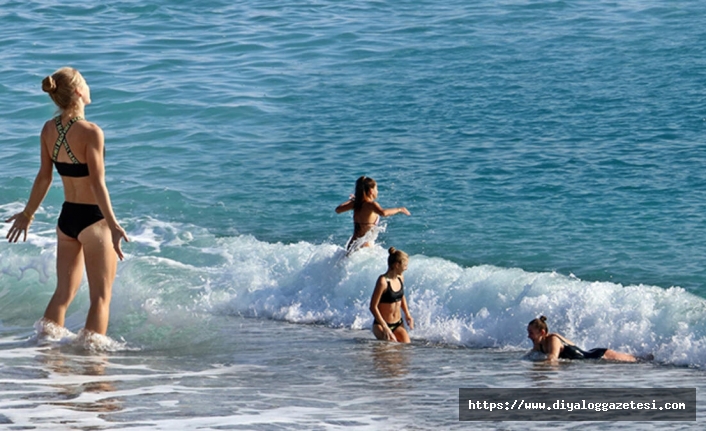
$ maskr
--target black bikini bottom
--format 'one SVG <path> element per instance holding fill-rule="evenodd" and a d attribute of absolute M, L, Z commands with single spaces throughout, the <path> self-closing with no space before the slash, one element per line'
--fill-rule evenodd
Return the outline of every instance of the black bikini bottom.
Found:
<path fill-rule="evenodd" d="M 399 321 L 395 323 L 391 323 L 385 322 L 385 323 L 390 329 L 393 332 L 399 327 L 403 325 L 403 321 L 401 317 Z"/>
<path fill-rule="evenodd" d="M 61 231 L 68 236 L 76 239 L 81 232 L 87 227 L 105 218 L 99 209 L 98 205 L 73 203 L 69 202 L 64 202 L 62 208 L 58 221 L 58 226 Z"/>

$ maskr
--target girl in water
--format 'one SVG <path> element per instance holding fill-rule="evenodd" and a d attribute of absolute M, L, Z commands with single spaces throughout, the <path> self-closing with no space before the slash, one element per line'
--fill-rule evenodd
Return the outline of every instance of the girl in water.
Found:
<path fill-rule="evenodd" d="M 118 258 L 122 260 L 121 240 L 128 241 L 127 235 L 115 217 L 105 180 L 104 151 L 104 134 L 100 127 L 84 118 L 84 107 L 91 103 L 90 90 L 85 80 L 76 69 L 64 67 L 42 81 L 42 90 L 48 93 L 59 109 L 59 115 L 44 124 L 40 137 L 40 167 L 34 182 L 28 202 L 23 211 L 5 220 L 13 223 L 7 234 L 9 242 L 17 242 L 21 236 L 26 240 L 29 227 L 52 182 L 52 164 L 62 178 L 65 201 L 58 219 L 57 234 L 57 287 L 38 326 L 39 334 L 59 334 L 63 328 L 66 311 L 78 291 L 85 268 L 89 284 L 90 306 L 81 337 L 90 337 L 93 332 L 104 336 L 107 332 L 112 286 L 116 273 Z"/>
<path fill-rule="evenodd" d="M 355 195 L 345 202 L 339 205 L 335 211 L 339 214 L 353 209 L 354 231 L 346 247 L 350 252 L 358 247 L 367 247 L 371 245 L 373 241 L 367 241 L 365 237 L 378 223 L 381 216 L 386 217 L 401 213 L 405 214 L 409 216 L 410 212 L 404 207 L 384 209 L 375 201 L 378 195 L 377 182 L 373 179 L 362 175 L 356 182 Z"/>
<path fill-rule="evenodd" d="M 410 339 L 402 321 L 401 312 L 404 312 L 406 322 L 410 329 L 414 329 L 414 320 L 409 312 L 406 300 L 404 296 L 404 280 L 403 273 L 407 268 L 409 255 L 390 246 L 388 260 L 388 269 L 386 273 L 379 276 L 370 303 L 370 309 L 375 319 L 372 330 L 377 339 L 409 343 Z"/>
<path fill-rule="evenodd" d="M 555 362 L 559 359 L 603 359 L 615 361 L 632 362 L 636 362 L 637 358 L 630 354 L 617 352 L 613 350 L 604 348 L 596 348 L 589 351 L 585 351 L 579 348 L 572 342 L 559 334 L 549 332 L 545 315 L 530 321 L 527 328 L 528 333 L 528 337 L 534 343 L 532 352 L 539 352 L 545 354 L 548 361 Z"/>

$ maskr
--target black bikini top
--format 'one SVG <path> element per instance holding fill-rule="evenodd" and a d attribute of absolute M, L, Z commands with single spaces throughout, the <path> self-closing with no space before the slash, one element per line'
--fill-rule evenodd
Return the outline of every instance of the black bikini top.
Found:
<path fill-rule="evenodd" d="M 53 152 L 51 157 L 59 175 L 70 177 L 84 177 L 89 176 L 88 165 L 85 163 L 80 163 L 71 150 L 66 139 L 66 135 L 71 126 L 76 122 L 83 119 L 83 117 L 75 117 L 70 120 L 64 128 L 61 123 L 61 116 L 54 117 L 58 133 L 58 137 L 54 147 Z M 62 145 L 65 149 L 72 163 L 58 162 L 57 159 L 59 151 Z"/>
<path fill-rule="evenodd" d="M 387 288 L 382 294 L 380 299 L 380 303 L 391 303 L 400 302 L 404 296 L 404 288 L 403 283 L 400 277 L 398 275 L 398 279 L 400 282 L 400 291 L 394 291 L 391 286 L 390 278 L 387 279 Z"/>

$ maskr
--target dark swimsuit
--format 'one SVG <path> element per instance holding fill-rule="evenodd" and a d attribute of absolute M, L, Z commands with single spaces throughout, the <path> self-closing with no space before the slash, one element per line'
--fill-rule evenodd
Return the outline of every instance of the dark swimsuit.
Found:
<path fill-rule="evenodd" d="M 391 303 L 400 302 L 404 296 L 404 286 L 402 281 L 400 277 L 397 278 L 400 282 L 400 290 L 396 291 L 392 290 L 390 279 L 387 279 L 387 289 L 383 293 L 380 298 L 380 303 Z M 384 322 L 391 330 L 393 332 L 404 323 L 401 317 L 398 322 L 392 323 Z"/>
<path fill-rule="evenodd" d="M 397 278 L 400 282 L 400 290 L 396 291 L 392 290 L 390 279 L 387 279 L 387 289 L 383 293 L 380 298 L 380 303 L 391 303 L 400 302 L 404 296 L 404 286 L 402 281 L 400 277 Z"/>
<path fill-rule="evenodd" d="M 386 324 L 390 329 L 393 332 L 399 327 L 403 325 L 403 321 L 401 317 L 400 320 L 398 322 L 394 323 L 390 323 L 386 322 Z"/>
<path fill-rule="evenodd" d="M 555 334 L 552 336 L 557 336 L 564 347 L 559 354 L 559 358 L 564 359 L 576 360 L 589 359 L 601 359 L 608 349 L 604 348 L 595 348 L 589 351 L 585 351 L 574 345 L 569 344 Z M 540 343 L 540 351 L 546 354 L 543 349 L 542 345 Z"/>
<path fill-rule="evenodd" d="M 55 119 L 58 135 L 51 157 L 60 176 L 73 177 L 85 177 L 89 176 L 88 165 L 84 163 L 80 163 L 71 150 L 66 139 L 66 135 L 71 126 L 76 122 L 83 119 L 82 117 L 76 117 L 71 119 L 66 126 L 62 126 L 61 121 L 61 117 L 57 116 Z M 87 227 L 105 218 L 99 209 L 98 205 L 64 202 L 58 221 L 58 226 L 61 231 L 68 236 L 73 238 L 77 238 L 81 231 Z M 59 150 L 63 146 L 72 163 L 60 162 L 57 161 Z"/>

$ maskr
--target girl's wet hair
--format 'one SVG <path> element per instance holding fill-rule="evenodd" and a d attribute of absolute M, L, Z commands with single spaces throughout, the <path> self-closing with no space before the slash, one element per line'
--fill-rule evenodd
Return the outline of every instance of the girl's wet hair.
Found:
<path fill-rule="evenodd" d="M 529 322 L 528 327 L 532 327 L 540 330 L 544 330 L 549 333 L 548 328 L 548 327 L 546 323 L 547 317 L 543 315 L 538 318 L 536 318 Z"/>
<path fill-rule="evenodd" d="M 50 76 L 45 77 L 42 82 L 42 90 L 50 95 L 54 102 L 61 111 L 66 111 L 76 106 L 78 102 L 79 97 L 75 90 L 86 83 L 84 79 L 78 70 L 70 67 L 63 67 L 55 72 Z"/>
<path fill-rule="evenodd" d="M 396 263 L 406 261 L 409 259 L 407 253 L 400 250 L 395 249 L 395 247 L 390 247 L 388 250 L 389 254 L 388 259 L 388 267 L 392 267 Z"/>
<path fill-rule="evenodd" d="M 376 187 L 376 181 L 370 177 L 362 176 L 357 179 L 356 184 L 355 190 L 354 209 L 357 210 L 361 208 L 366 197 L 369 196 L 372 189 Z"/>

